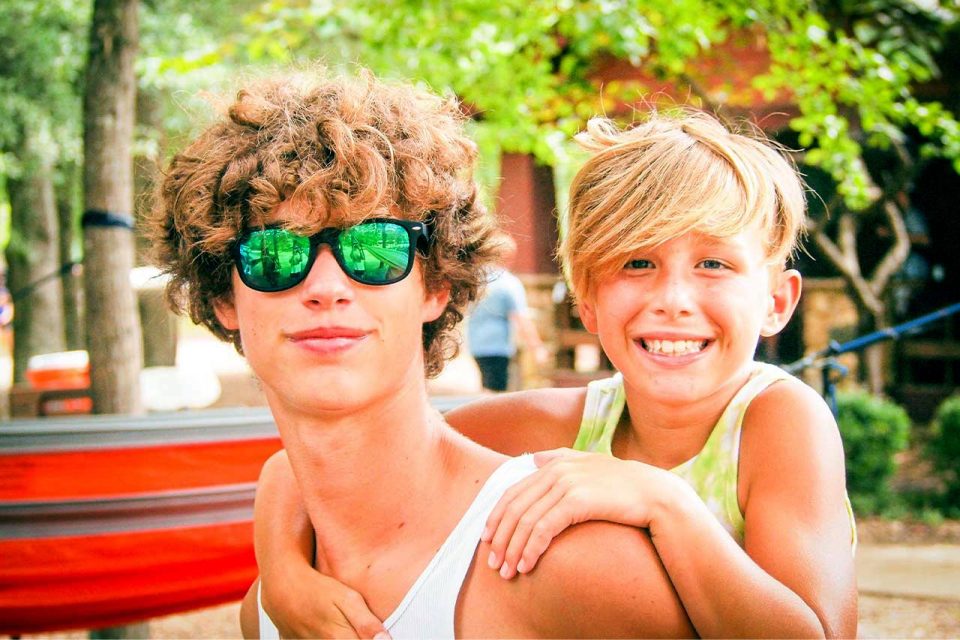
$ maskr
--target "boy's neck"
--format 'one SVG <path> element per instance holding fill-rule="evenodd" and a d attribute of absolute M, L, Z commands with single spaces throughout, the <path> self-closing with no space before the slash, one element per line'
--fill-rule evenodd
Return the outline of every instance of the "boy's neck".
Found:
<path fill-rule="evenodd" d="M 744 368 L 743 373 L 715 393 L 696 402 L 678 403 L 666 403 L 625 385 L 628 422 L 625 428 L 620 428 L 614 442 L 614 455 L 631 458 L 666 469 L 671 469 L 689 460 L 700 452 L 729 403 L 746 382 L 753 365 Z"/>

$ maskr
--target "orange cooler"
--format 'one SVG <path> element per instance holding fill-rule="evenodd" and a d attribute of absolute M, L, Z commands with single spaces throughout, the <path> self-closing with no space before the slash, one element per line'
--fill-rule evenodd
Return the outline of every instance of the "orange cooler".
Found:
<path fill-rule="evenodd" d="M 89 358 L 86 351 L 78 350 L 45 354 L 34 356 L 29 359 L 25 377 L 33 389 L 42 390 L 83 389 L 90 387 L 90 373 Z"/>
<path fill-rule="evenodd" d="M 25 377 L 30 387 L 38 391 L 64 392 L 89 390 L 90 384 L 90 369 L 88 353 L 83 350 L 50 353 L 34 356 L 29 359 Z M 87 393 L 72 393 L 66 394 L 58 393 L 53 397 L 41 396 L 39 411 L 40 415 L 62 415 L 91 413 L 93 408 L 92 398 Z"/>

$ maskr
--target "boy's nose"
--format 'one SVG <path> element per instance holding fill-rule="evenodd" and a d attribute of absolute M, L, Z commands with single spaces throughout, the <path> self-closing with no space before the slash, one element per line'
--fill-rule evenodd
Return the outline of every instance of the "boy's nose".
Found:
<path fill-rule="evenodd" d="M 678 276 L 674 277 L 666 276 L 658 289 L 658 295 L 655 301 L 655 310 L 658 314 L 673 318 L 691 314 L 694 308 L 692 285 L 683 278 Z"/>
<path fill-rule="evenodd" d="M 354 289 L 352 280 L 346 275 L 336 260 L 330 247 L 322 244 L 318 249 L 318 255 L 300 289 L 300 294 L 302 301 L 305 305 L 316 307 L 330 307 L 350 301 L 354 296 Z"/>

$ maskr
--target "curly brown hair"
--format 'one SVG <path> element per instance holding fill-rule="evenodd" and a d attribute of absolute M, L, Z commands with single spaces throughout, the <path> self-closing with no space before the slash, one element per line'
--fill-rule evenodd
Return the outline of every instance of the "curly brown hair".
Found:
<path fill-rule="evenodd" d="M 439 318 L 422 326 L 426 375 L 435 376 L 460 347 L 453 329 L 461 320 L 468 304 L 476 299 L 485 281 L 485 270 L 496 258 L 495 223 L 478 199 L 478 188 L 472 174 L 478 151 L 463 129 L 464 117 L 456 101 L 407 84 L 383 82 L 364 70 L 355 76 L 332 76 L 320 71 L 261 81 L 240 91 L 224 116 L 201 133 L 193 143 L 174 157 L 160 185 L 147 226 L 156 264 L 170 276 L 166 294 L 172 307 L 234 345 L 242 353 L 239 333 L 222 327 L 214 311 L 215 302 L 232 296 L 232 244 L 242 231 L 265 224 L 281 202 L 290 201 L 289 211 L 302 214 L 284 224 L 308 235 L 328 226 L 346 226 L 371 217 L 381 216 L 426 221 L 432 234 L 429 255 L 423 262 L 424 284 L 431 292 L 449 286 L 451 300 Z"/>

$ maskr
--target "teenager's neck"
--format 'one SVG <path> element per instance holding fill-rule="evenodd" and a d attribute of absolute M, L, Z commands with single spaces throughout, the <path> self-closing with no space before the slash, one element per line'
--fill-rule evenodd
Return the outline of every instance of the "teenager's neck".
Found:
<path fill-rule="evenodd" d="M 318 540 L 318 547 L 341 557 L 390 546 L 397 537 L 405 535 L 404 526 L 415 522 L 456 489 L 458 476 L 468 477 L 466 472 L 477 459 L 475 447 L 448 427 L 439 413 L 430 406 L 423 378 L 406 376 L 401 387 L 359 411 L 318 415 L 271 404 Z"/>

